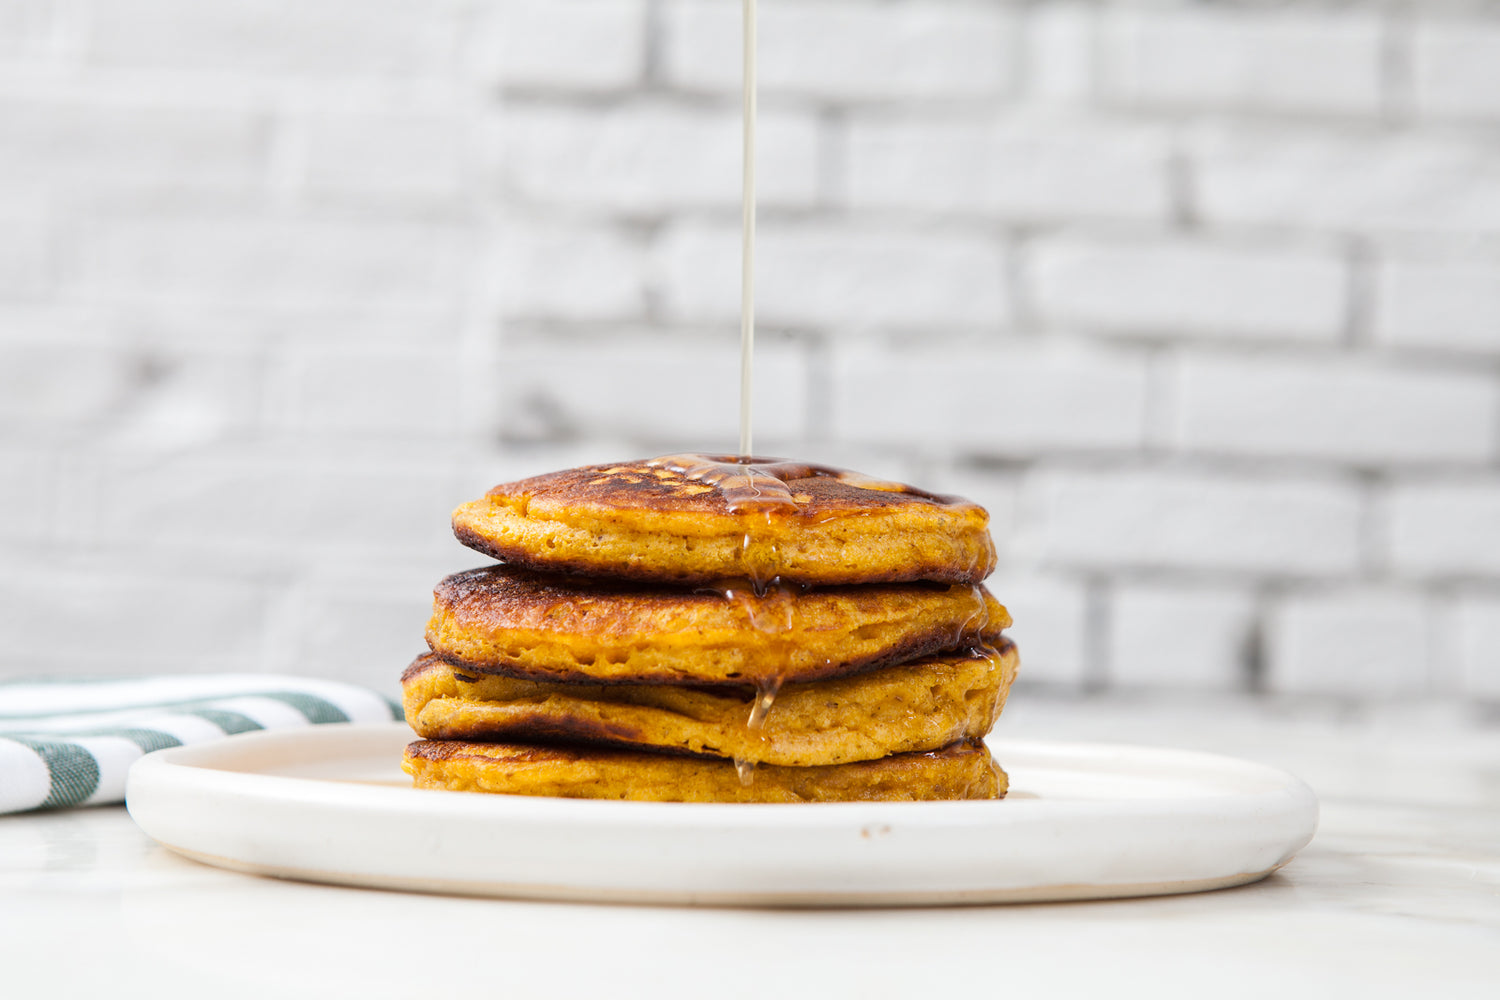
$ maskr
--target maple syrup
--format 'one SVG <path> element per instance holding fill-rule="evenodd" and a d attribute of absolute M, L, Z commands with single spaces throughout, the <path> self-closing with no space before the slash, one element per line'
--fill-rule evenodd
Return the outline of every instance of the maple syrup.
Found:
<path fill-rule="evenodd" d="M 744 516 L 741 562 L 747 574 L 746 580 L 725 580 L 707 588 L 740 605 L 753 628 L 789 646 L 797 630 L 797 599 L 807 588 L 784 583 L 776 529 L 776 519 L 801 516 L 803 501 L 790 487 L 790 480 L 826 477 L 863 489 L 906 494 L 944 505 L 967 504 L 957 498 L 928 493 L 903 484 L 874 479 L 849 470 L 798 462 L 753 457 L 752 440 L 755 303 L 757 56 L 757 0 L 742 0 L 743 81 L 742 86 L 742 200 L 740 432 L 738 456 L 671 455 L 649 460 L 646 465 L 671 470 L 691 480 L 713 486 L 724 499 L 730 513 Z M 752 678 L 756 690 L 745 727 L 766 743 L 765 727 L 785 675 Z M 974 611 L 960 634 L 978 637 L 989 617 L 980 586 L 973 586 Z M 742 785 L 753 783 L 755 763 L 736 757 L 733 762 Z"/>
<path fill-rule="evenodd" d="M 756 64 L 757 59 L 756 0 L 742 0 L 743 22 L 743 64 L 742 109 L 743 144 L 742 241 L 740 433 L 739 455 L 748 458 L 752 453 L 753 352 L 755 319 L 754 300 L 756 213 L 756 183 L 755 160 L 757 105 Z"/>

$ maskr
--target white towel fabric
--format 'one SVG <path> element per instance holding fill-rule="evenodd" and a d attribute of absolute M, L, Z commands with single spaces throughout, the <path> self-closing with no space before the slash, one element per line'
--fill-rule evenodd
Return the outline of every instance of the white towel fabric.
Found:
<path fill-rule="evenodd" d="M 131 763 L 146 753 L 164 748 L 219 739 L 234 733 L 328 723 L 389 721 L 403 718 L 399 705 L 369 689 L 345 683 L 277 675 L 189 675 L 116 678 L 0 681 L 0 814 L 37 809 L 120 802 L 124 799 L 126 773 Z"/>

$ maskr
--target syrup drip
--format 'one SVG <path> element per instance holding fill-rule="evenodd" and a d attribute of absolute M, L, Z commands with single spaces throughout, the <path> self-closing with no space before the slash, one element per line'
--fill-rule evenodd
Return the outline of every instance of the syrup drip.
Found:
<path fill-rule="evenodd" d="M 723 499 L 730 513 L 740 515 L 744 529 L 740 558 L 747 578 L 725 580 L 706 588 L 740 605 L 752 627 L 789 648 L 794 630 L 798 597 L 807 589 L 781 580 L 782 562 L 774 528 L 778 519 L 804 516 L 804 505 L 812 498 L 791 488 L 794 481 L 829 477 L 847 485 L 880 492 L 898 493 L 942 506 L 971 506 L 967 500 L 930 493 L 896 482 L 875 479 L 844 469 L 801 462 L 747 456 L 715 456 L 691 453 L 663 456 L 646 461 L 648 467 L 664 469 L 714 488 Z M 747 726 L 765 742 L 764 727 L 784 677 L 759 678 Z M 972 642 L 977 649 L 988 614 L 980 587 L 972 587 L 974 609 L 954 643 Z M 734 763 L 742 785 L 753 782 L 754 763 L 736 757 Z"/>
<path fill-rule="evenodd" d="M 742 0 L 743 24 L 743 64 L 742 105 L 743 130 L 742 256 L 741 361 L 740 408 L 740 456 L 748 458 L 752 453 L 753 352 L 755 320 L 754 297 L 756 210 L 755 141 L 757 111 L 756 88 L 756 0 Z"/>
<path fill-rule="evenodd" d="M 783 681 L 782 677 L 778 676 L 763 681 L 757 685 L 757 694 L 746 726 L 752 731 L 763 733 L 767 717 L 773 705 Z"/>
<path fill-rule="evenodd" d="M 754 581 L 729 579 L 706 588 L 739 605 L 754 630 L 770 636 L 779 654 L 782 648 L 790 645 L 790 636 L 795 628 L 796 599 L 805 590 L 778 582 L 767 587 L 757 587 Z M 764 731 L 767 718 L 785 678 L 781 675 L 756 678 L 756 692 L 746 724 L 747 730 L 758 735 L 762 746 L 770 742 Z M 754 763 L 735 756 L 734 761 L 741 783 L 747 786 L 753 782 Z M 777 655 L 778 660 L 785 661 L 785 655 Z"/>

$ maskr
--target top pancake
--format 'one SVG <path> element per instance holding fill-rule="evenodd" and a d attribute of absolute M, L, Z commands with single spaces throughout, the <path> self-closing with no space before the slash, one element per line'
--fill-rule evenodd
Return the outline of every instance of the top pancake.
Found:
<path fill-rule="evenodd" d="M 925 581 L 976 584 L 993 570 L 996 559 L 985 510 L 972 503 L 825 467 L 763 460 L 743 465 L 730 458 L 673 457 L 570 469 L 497 486 L 482 499 L 461 505 L 453 515 L 454 533 L 463 544 L 512 564 L 543 570 L 644 581 L 701 584 L 731 577 L 814 585 Z"/>

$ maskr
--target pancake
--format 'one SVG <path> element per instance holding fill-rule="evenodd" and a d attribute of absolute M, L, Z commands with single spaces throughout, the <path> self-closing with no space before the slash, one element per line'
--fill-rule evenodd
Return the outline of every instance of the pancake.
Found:
<path fill-rule="evenodd" d="M 646 801 L 768 803 L 990 799 L 1003 797 L 1008 782 L 982 743 L 961 743 L 933 752 L 901 754 L 870 761 L 821 767 L 758 767 L 750 784 L 742 784 L 731 762 L 626 751 L 521 744 L 420 741 L 408 745 L 402 765 L 418 788 L 524 795 Z"/>
<path fill-rule="evenodd" d="M 936 656 L 849 677 L 782 686 L 758 730 L 748 725 L 755 689 L 542 683 L 491 675 L 465 675 L 432 655 L 419 657 L 401 677 L 407 721 L 420 736 L 430 740 L 560 741 L 637 746 L 784 766 L 818 766 L 869 760 L 895 753 L 935 750 L 961 740 L 980 740 L 994 725 L 1016 673 L 1017 659 L 1014 645 L 1006 642 L 1001 650 Z"/>
<path fill-rule="evenodd" d="M 799 594 L 776 588 L 761 599 L 743 585 L 727 599 L 722 593 L 541 574 L 504 565 L 450 575 L 437 586 L 426 639 L 434 653 L 468 673 L 492 673 L 542 680 L 629 683 L 745 684 L 772 678 L 794 681 L 836 676 L 950 649 L 997 642 L 1010 616 L 982 586 L 967 585 L 893 584 L 825 588 Z"/>
<path fill-rule="evenodd" d="M 925 581 L 976 584 L 991 573 L 996 559 L 985 510 L 973 503 L 820 466 L 760 460 L 744 465 L 731 458 L 673 457 L 572 469 L 496 486 L 483 498 L 460 506 L 453 515 L 453 530 L 463 544 L 506 562 L 535 569 L 645 581 L 700 584 L 731 577 L 814 585 Z"/>

